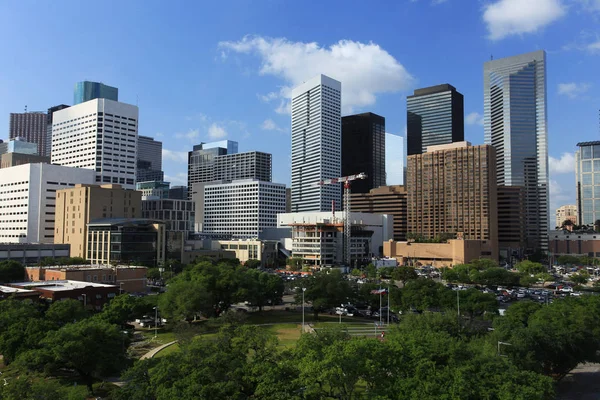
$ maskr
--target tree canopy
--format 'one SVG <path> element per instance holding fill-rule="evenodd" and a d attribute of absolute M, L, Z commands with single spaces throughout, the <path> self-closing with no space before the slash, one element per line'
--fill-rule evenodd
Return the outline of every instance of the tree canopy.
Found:
<path fill-rule="evenodd" d="M 7 260 L 0 262 L 0 283 L 5 283 L 17 281 L 24 281 L 26 274 L 24 266 L 20 263 L 16 261 L 12 260 Z"/>

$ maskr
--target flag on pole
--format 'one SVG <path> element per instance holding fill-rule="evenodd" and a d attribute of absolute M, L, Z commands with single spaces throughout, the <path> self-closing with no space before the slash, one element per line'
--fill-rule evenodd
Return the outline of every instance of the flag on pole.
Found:
<path fill-rule="evenodd" d="M 383 288 L 385 289 L 379 289 L 373 290 L 369 293 L 373 294 L 380 295 L 386 294 L 388 293 L 387 289 Z"/>

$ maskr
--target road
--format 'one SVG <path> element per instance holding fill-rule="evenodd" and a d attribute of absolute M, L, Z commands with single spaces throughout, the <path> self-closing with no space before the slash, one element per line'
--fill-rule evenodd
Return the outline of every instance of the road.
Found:
<path fill-rule="evenodd" d="M 581 364 L 560 382 L 557 386 L 557 400 L 596 400 L 600 399 L 600 364 L 592 363 L 587 364 Z"/>

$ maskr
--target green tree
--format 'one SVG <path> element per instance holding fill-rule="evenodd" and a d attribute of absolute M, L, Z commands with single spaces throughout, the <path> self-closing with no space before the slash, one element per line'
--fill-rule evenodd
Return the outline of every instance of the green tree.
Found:
<path fill-rule="evenodd" d="M 22 264 L 16 261 L 12 260 L 8 260 L 0 262 L 0 283 L 4 283 L 18 281 L 22 281 L 25 279 L 26 275 L 25 269 Z"/>
<path fill-rule="evenodd" d="M 256 259 L 248 259 L 244 264 L 245 267 L 250 268 L 254 268 L 252 269 L 259 268 L 261 265 L 261 261 Z"/>
<path fill-rule="evenodd" d="M 394 280 L 401 281 L 404 287 L 408 281 L 418 279 L 418 275 L 415 269 L 411 267 L 401 266 L 394 269 L 392 273 L 392 277 Z"/>
<path fill-rule="evenodd" d="M 584 270 L 582 270 L 570 276 L 570 281 L 576 284 L 582 285 L 587 283 L 589 281 L 590 277 L 588 272 Z"/>
<path fill-rule="evenodd" d="M 72 323 L 84 319 L 89 316 L 88 312 L 84 309 L 83 305 L 80 301 L 72 299 L 66 299 L 61 301 L 53 302 L 45 313 L 45 318 L 54 323 L 59 327 L 68 323 Z"/>
<path fill-rule="evenodd" d="M 371 263 L 365 267 L 365 274 L 368 278 L 373 279 L 377 278 L 377 269 L 375 265 Z"/>
<path fill-rule="evenodd" d="M 465 291 L 459 291 L 460 303 L 460 308 L 461 312 L 466 312 L 471 320 L 476 316 L 481 315 L 485 312 L 496 314 L 498 313 L 498 303 L 494 294 L 487 293 L 483 293 L 476 289 L 471 288 Z"/>
<path fill-rule="evenodd" d="M 12 299 L 0 301 L 0 352 L 3 356 L 3 362 L 7 365 L 14 361 L 18 354 L 30 348 L 37 348 L 39 343 L 50 329 L 54 329 L 55 325 L 44 320 L 41 312 L 35 304 L 30 301 L 24 301 Z"/>
<path fill-rule="evenodd" d="M 281 301 L 284 290 L 284 281 L 277 275 L 256 270 L 248 270 L 244 272 L 241 284 L 240 298 L 249 302 L 260 309 L 258 311 L 262 311 L 263 307 L 269 304 L 274 305 Z"/>
<path fill-rule="evenodd" d="M 16 363 L 20 366 L 37 371 L 43 371 L 49 374 L 54 374 L 63 369 L 69 369 L 75 371 L 86 384 L 89 391 L 93 394 L 93 384 L 95 380 L 118 372 L 128 364 L 124 350 L 128 344 L 128 337 L 121 332 L 117 326 L 92 318 L 69 324 L 56 331 L 50 331 L 42 341 L 39 349 L 32 350 L 21 353 L 18 357 Z"/>
<path fill-rule="evenodd" d="M 336 269 L 329 271 L 324 271 L 318 272 L 302 280 L 300 284 L 307 289 L 304 294 L 305 301 L 311 303 L 315 319 L 317 319 L 319 313 L 335 307 L 339 307 L 342 303 L 346 303 L 353 293 L 347 280 L 345 280 L 340 271 Z M 302 300 L 302 291 L 297 291 L 295 301 L 299 304 Z"/>
<path fill-rule="evenodd" d="M 545 286 L 547 281 L 548 282 L 549 282 L 553 280 L 553 276 L 549 273 L 547 272 L 543 272 L 545 273 L 541 273 L 537 274 L 536 278 L 542 281 L 542 285 Z"/>
<path fill-rule="evenodd" d="M 507 286 L 511 286 L 518 285 L 519 281 L 519 275 L 508 271 L 503 268 L 494 267 L 481 271 L 479 274 L 477 283 L 485 285 Z"/>
<path fill-rule="evenodd" d="M 492 268 L 497 268 L 498 266 L 497 262 L 491 259 L 483 258 L 473 260 L 468 263 L 478 270 L 484 270 Z"/>
<path fill-rule="evenodd" d="M 121 294 L 112 299 L 109 303 L 105 304 L 102 312 L 96 315 L 96 317 L 109 323 L 121 326 L 126 326 L 127 322 L 132 321 L 137 317 L 141 316 L 150 310 L 142 306 L 140 299 L 126 294 Z"/>
<path fill-rule="evenodd" d="M 350 274 L 353 276 L 358 277 L 362 276 L 362 274 L 363 274 L 361 270 L 357 268 L 354 268 L 351 272 Z"/>
<path fill-rule="evenodd" d="M 438 308 L 446 306 L 445 299 L 446 293 L 453 293 L 443 285 L 430 279 L 418 279 L 416 280 L 408 281 L 406 285 L 402 290 L 402 308 L 406 310 L 413 308 L 417 310 L 422 311 L 432 308 Z"/>
<path fill-rule="evenodd" d="M 288 264 L 290 270 L 293 271 L 299 271 L 302 269 L 303 263 L 303 259 L 300 257 L 292 257 L 287 260 L 287 266 Z"/>
<path fill-rule="evenodd" d="M 525 260 L 516 264 L 515 268 L 522 274 L 526 274 L 533 275 L 545 272 L 547 272 L 546 268 L 540 263 L 529 261 L 531 260 Z"/>
<path fill-rule="evenodd" d="M 562 255 L 557 258 L 557 262 L 562 265 L 574 265 L 579 264 L 579 258 L 575 256 L 569 255 Z"/>
<path fill-rule="evenodd" d="M 85 387 L 79 386 L 64 386 L 56 379 L 48 379 L 39 375 L 27 373 L 22 373 L 14 378 L 7 378 L 4 385 L 0 385 L 0 399 L 11 400 L 36 400 L 40 399 L 47 400 L 76 400 L 85 399 L 88 393 Z"/>

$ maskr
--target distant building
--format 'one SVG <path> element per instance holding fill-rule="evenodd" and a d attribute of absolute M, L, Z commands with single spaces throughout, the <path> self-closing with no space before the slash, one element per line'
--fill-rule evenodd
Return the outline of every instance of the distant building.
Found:
<path fill-rule="evenodd" d="M 89 169 L 95 172 L 96 176 L 95 182 L 101 184 L 112 183 L 121 185 L 127 189 L 134 189 L 136 176 L 137 131 L 138 123 L 138 107 L 103 98 L 98 98 L 53 113 L 52 151 L 51 156 L 51 163 L 85 169 Z M 78 141 L 72 138 L 79 137 Z"/>
<path fill-rule="evenodd" d="M 425 243 L 405 242 L 387 241 L 383 243 L 383 252 L 385 257 L 395 258 L 401 266 L 408 266 L 431 265 L 438 268 L 445 267 L 452 267 L 460 264 L 464 264 L 482 258 L 497 260 L 491 255 L 495 252 L 490 241 L 476 240 L 451 239 L 444 243 Z"/>
<path fill-rule="evenodd" d="M 441 145 L 464 141 L 464 97 L 452 85 L 444 84 L 415 90 L 413 95 L 407 97 L 407 152 L 409 156 L 426 152 L 429 146 Z"/>
<path fill-rule="evenodd" d="M 552 230 L 549 235 L 549 251 L 552 257 L 558 257 L 561 255 L 565 255 L 586 256 L 600 258 L 600 234 L 591 230 L 587 232 L 573 232 L 562 230 Z"/>
<path fill-rule="evenodd" d="M 161 221 L 142 219 L 107 218 L 93 221 L 87 224 L 88 228 L 87 257 L 93 264 L 130 264 L 156 267 L 165 262 L 165 243 L 166 233 L 164 225 Z"/>
<path fill-rule="evenodd" d="M 95 220 L 106 218 L 128 218 L 133 219 L 142 217 L 141 192 L 123 189 L 120 185 L 106 184 L 108 185 L 77 185 L 71 188 L 60 190 L 56 193 L 56 220 L 54 226 L 54 243 L 71 243 L 71 257 L 80 257 L 88 259 L 88 224 Z M 78 169 L 82 171 L 89 171 L 82 169 Z"/>
<path fill-rule="evenodd" d="M 193 146 L 193 150 L 188 153 L 188 187 L 191 188 L 194 183 L 204 183 L 216 180 L 215 173 L 215 157 L 230 154 L 236 154 L 238 151 L 238 143 L 234 141 L 226 140 L 209 143 L 203 143 Z M 191 200 L 191 193 L 188 194 Z"/>
<path fill-rule="evenodd" d="M 314 184 L 324 179 L 341 177 L 342 134 L 341 129 L 341 83 L 323 74 L 308 80 L 292 90 L 291 113 L 291 180 L 292 212 L 316 211 L 315 212 L 330 210 L 334 201 L 337 208 L 341 208 L 341 185 L 331 185 L 319 186 Z"/>
<path fill-rule="evenodd" d="M 37 148 L 36 154 L 40 155 L 44 155 L 44 150 L 46 146 L 46 133 L 47 127 L 46 122 L 47 116 L 45 112 L 27 112 L 23 113 L 10 113 L 9 138 L 14 139 L 20 138 L 27 142 L 36 144 Z"/>
<path fill-rule="evenodd" d="M 526 246 L 525 233 L 525 215 L 524 188 L 519 186 L 506 186 L 500 185 L 497 187 L 498 195 L 498 241 L 500 259 L 505 261 L 510 264 L 514 264 L 519 261 L 525 256 L 524 251 Z"/>
<path fill-rule="evenodd" d="M 164 181 L 164 173 L 162 170 L 162 142 L 158 141 L 150 137 L 140 135 L 138 136 L 137 151 L 137 157 L 136 182 L 159 181 Z"/>
<path fill-rule="evenodd" d="M 523 188 L 525 217 L 524 224 L 526 231 L 526 244 L 529 254 L 537 250 L 548 250 L 549 198 L 547 115 L 546 55 L 543 50 L 484 62 L 484 135 L 485 143 L 494 147 L 496 151 L 497 182 L 499 186 L 519 186 Z"/>
<path fill-rule="evenodd" d="M 55 281 L 46 281 L 30 282 L 12 283 L 10 286 L 17 288 L 32 290 L 38 292 L 41 298 L 49 302 L 53 302 L 68 299 L 72 299 L 81 301 L 85 308 L 98 311 L 102 310 L 103 306 L 119 294 L 119 289 L 117 286 L 98 283 L 65 280 Z"/>
<path fill-rule="evenodd" d="M 169 190 L 169 194 L 168 198 L 173 199 L 181 200 L 185 200 L 188 199 L 188 188 L 185 186 L 171 186 Z"/>
<path fill-rule="evenodd" d="M 580 225 L 589 225 L 593 224 L 600 219 L 600 141 L 593 141 L 591 142 L 581 142 L 576 145 L 580 148 L 576 153 L 575 161 L 576 173 L 576 192 L 577 202 L 576 206 L 577 214 L 577 220 Z"/>
<path fill-rule="evenodd" d="M 342 171 L 341 176 L 347 176 L 362 173 L 368 174 L 366 179 L 352 182 L 352 193 L 369 193 L 369 190 L 386 185 L 386 158 L 385 149 L 386 145 L 385 118 L 370 112 L 342 117 Z"/>
<path fill-rule="evenodd" d="M 6 286 L 0 286 L 0 301 L 8 299 L 26 300 L 37 301 L 40 297 L 40 293 L 36 291 L 32 290 L 17 288 Z"/>
<path fill-rule="evenodd" d="M 254 240 L 214 240 L 211 242 L 213 250 L 220 250 L 234 252 L 237 259 L 242 263 L 252 259 L 260 261 L 262 266 L 272 267 L 276 264 L 278 253 L 276 241 Z"/>
<path fill-rule="evenodd" d="M 44 152 L 39 154 L 51 158 L 52 136 L 53 113 L 70 107 L 70 106 L 63 104 L 52 107 L 47 110 L 46 127 L 46 134 L 45 145 L 43 151 Z"/>
<path fill-rule="evenodd" d="M 101 83 L 88 81 L 83 81 L 75 84 L 74 97 L 74 105 L 75 105 L 96 99 L 106 99 L 118 102 L 118 88 L 105 85 Z"/>
<path fill-rule="evenodd" d="M 38 145 L 34 143 L 29 143 L 19 139 L 12 139 L 7 142 L 0 143 L 0 168 L 7 168 L 25 164 L 42 163 L 50 164 L 50 158 L 45 156 L 41 156 L 37 154 L 38 149 Z"/>
<path fill-rule="evenodd" d="M 259 234 L 263 229 L 277 226 L 277 214 L 285 212 L 285 185 L 251 179 L 249 180 L 237 180 L 230 182 L 212 183 L 204 186 L 203 212 L 204 216 L 202 232 L 212 234 L 228 234 L 237 239 L 249 239 L 258 238 Z"/>
<path fill-rule="evenodd" d="M 292 206 L 291 199 L 291 188 L 286 188 L 286 192 L 285 190 L 286 195 L 285 212 L 290 214 Z"/>
<path fill-rule="evenodd" d="M 155 181 L 148 181 L 144 182 L 136 182 L 136 191 L 142 192 L 142 199 L 153 198 L 164 199 L 169 198 L 169 190 L 170 184 L 169 182 Z"/>
<path fill-rule="evenodd" d="M 26 267 L 26 280 L 35 282 L 38 281 L 59 281 L 66 280 L 108 284 L 117 286 L 119 291 L 131 293 L 136 292 L 145 292 L 147 287 L 147 268 L 140 266 L 119 265 L 115 266 L 107 265 L 78 265 L 62 266 L 36 266 Z"/>
<path fill-rule="evenodd" d="M 314 267 L 335 266 L 343 263 L 344 236 L 344 212 L 336 212 L 335 216 L 330 212 L 306 212 L 302 213 L 278 214 L 277 219 L 278 227 L 292 227 L 291 244 L 292 257 L 301 257 L 305 265 Z M 392 218 L 387 215 L 360 213 L 351 213 L 350 219 L 352 227 L 351 238 L 351 262 L 352 266 L 368 264 L 373 257 L 382 256 L 382 243 L 392 239 Z"/>
<path fill-rule="evenodd" d="M 393 239 L 399 241 L 405 241 L 407 232 L 407 194 L 405 186 L 395 185 L 393 186 L 382 186 L 372 190 L 367 194 L 357 193 L 351 195 L 351 211 L 354 212 L 380 214 L 385 214 L 393 216 Z"/>
<path fill-rule="evenodd" d="M 41 164 L 29 164 L 0 169 L 0 243 L 54 243 L 55 235 L 56 191 L 62 189 L 72 187 L 81 183 L 93 184 L 95 174 L 93 170 L 67 167 L 40 163 Z"/>
<path fill-rule="evenodd" d="M 186 232 L 194 232 L 195 213 L 194 208 L 194 202 L 190 200 L 166 199 L 142 199 L 142 218 L 156 220 L 160 220 L 165 223 L 165 227 L 168 233 L 173 231 Z"/>
<path fill-rule="evenodd" d="M 0 262 L 8 260 L 18 261 L 24 265 L 35 265 L 41 263 L 39 262 L 46 258 L 65 258 L 70 256 L 70 244 L 36 243 L 0 243 Z"/>
<path fill-rule="evenodd" d="M 563 205 L 556 210 L 556 228 L 560 228 L 565 221 L 570 221 L 573 225 L 577 225 L 577 205 Z"/>
<path fill-rule="evenodd" d="M 28 155 L 39 155 L 38 150 L 38 144 L 34 143 L 28 142 L 21 138 L 14 139 L 10 139 L 9 141 L 0 143 L 0 154 L 12 153 L 16 153 Z"/>
<path fill-rule="evenodd" d="M 467 141 L 445 145 L 430 146 L 426 153 L 408 156 L 407 190 L 408 196 L 408 232 L 426 239 L 432 239 L 448 234 L 470 240 L 491 241 L 493 251 L 492 258 L 498 259 L 498 220 L 496 170 L 495 164 L 496 158 L 494 147 L 487 145 L 472 146 Z"/>

